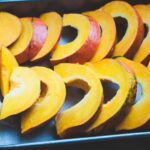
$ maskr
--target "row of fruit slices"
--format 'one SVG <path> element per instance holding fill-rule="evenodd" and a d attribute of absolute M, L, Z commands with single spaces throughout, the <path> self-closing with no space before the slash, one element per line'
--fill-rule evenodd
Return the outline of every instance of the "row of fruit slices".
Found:
<path fill-rule="evenodd" d="M 38 18 L 34 18 L 28 17 L 19 19 L 17 17 L 5 12 L 0 12 L 1 19 L 3 20 L 0 26 L 2 32 L 1 33 L 0 43 L 4 46 L 9 48 L 12 53 L 16 58 L 19 64 L 23 63 L 30 60 L 31 62 L 39 60 L 48 55 L 51 51 L 52 53 L 50 61 L 53 65 L 64 62 L 74 63 L 78 63 L 82 64 L 88 61 L 94 62 L 102 60 L 102 59 L 114 56 L 124 56 L 135 61 L 140 62 L 145 65 L 148 65 L 150 59 L 149 50 L 150 36 L 150 32 L 148 32 L 144 39 L 144 23 L 148 28 L 150 25 L 150 6 L 146 5 L 138 5 L 132 6 L 126 2 L 118 1 L 114 1 L 105 5 L 99 9 L 94 11 L 85 12 L 81 14 L 64 14 L 62 18 L 59 14 L 55 12 L 51 12 L 43 14 Z M 76 29 L 78 33 L 76 38 L 72 41 L 63 45 L 59 45 L 58 42 L 61 36 L 61 32 L 63 27 L 70 26 Z M 121 41 L 117 43 L 117 31 L 114 18 L 121 17 L 127 20 L 128 25 L 125 34 L 121 40 Z"/>
<path fill-rule="evenodd" d="M 64 137 L 75 134 L 81 133 L 98 132 L 110 129 L 125 130 L 136 129 L 146 124 L 150 117 L 150 113 L 149 109 L 150 103 L 149 97 L 150 79 L 150 73 L 148 69 L 141 64 L 147 65 L 149 62 L 149 32 L 143 41 L 144 30 L 143 26 L 143 22 L 149 27 L 149 18 L 150 7 L 145 5 L 137 5 L 133 7 L 126 2 L 118 1 L 114 1 L 107 4 L 98 10 L 81 14 L 65 14 L 62 19 L 57 13 L 53 12 L 46 13 L 40 16 L 40 19 L 36 18 L 23 18 L 19 20 L 17 17 L 5 12 L 1 12 L 0 16 L 4 24 L 0 23 L 1 37 L 0 42 L 2 46 L 1 53 L 1 63 L 0 87 L 4 98 L 1 111 L 0 120 L 16 114 L 23 112 L 21 122 L 21 126 L 22 134 L 42 124 L 56 115 L 56 125 L 57 133 L 60 137 Z M 64 102 L 66 93 L 65 87 L 65 83 L 83 89 L 86 93 L 81 102 L 65 111 L 57 114 Z M 100 80 L 106 80 L 119 84 L 119 90 L 109 103 L 103 104 L 103 89 Z M 54 67 L 54 71 L 44 67 L 35 67 L 31 68 L 25 67 L 19 67 L 18 63 L 20 64 L 30 60 L 32 62 L 43 58 L 51 52 L 53 50 L 52 56 L 50 60 L 53 65 L 60 64 Z M 61 35 L 61 30 L 63 26 L 71 26 L 77 29 L 78 34 L 75 40 L 69 43 L 62 45 L 56 45 Z M 114 20 L 112 16 L 119 16 L 124 17 L 128 22 L 128 28 L 124 36 L 120 42 L 116 44 L 116 28 Z M 136 94 L 136 90 L 137 82 L 142 86 L 142 96 L 139 102 L 133 105 L 134 98 Z M 104 58 L 114 56 L 124 56 L 131 59 L 132 58 L 139 63 L 134 62 L 124 58 L 108 59 Z M 68 63 L 81 63 L 86 65 L 72 64 Z M 99 27 L 99 26 L 102 28 L 102 34 Z"/>
<path fill-rule="evenodd" d="M 1 110 L 0 119 L 4 119 L 10 116 L 22 113 L 21 116 L 21 132 L 25 133 L 51 119 L 56 115 L 55 119 L 55 123 L 58 136 L 63 138 L 83 133 L 90 133 L 92 132 L 99 133 L 103 131 L 114 130 L 120 131 L 121 130 L 133 130 L 147 125 L 150 118 L 150 95 L 149 91 L 150 87 L 150 70 L 142 64 L 135 62 L 124 57 L 118 57 L 114 59 L 107 58 L 97 62 L 88 62 L 83 65 L 70 63 L 60 63 L 54 67 L 54 71 L 49 68 L 37 66 L 31 68 L 18 66 L 16 59 L 7 48 L 1 48 L 2 56 L 2 70 L 1 79 L 3 79 L 1 83 L 1 89 L 7 91 L 4 96 L 3 102 L 1 105 Z M 65 102 L 66 92 L 65 84 L 69 86 L 73 86 L 81 89 L 85 91 L 85 95 L 80 102 L 66 110 L 59 112 L 60 109 Z M 108 102 L 104 104 L 104 93 L 101 81 L 107 81 L 118 84 L 119 88 L 115 96 Z M 140 85 L 142 94 L 138 102 L 135 102 L 138 84 Z"/>

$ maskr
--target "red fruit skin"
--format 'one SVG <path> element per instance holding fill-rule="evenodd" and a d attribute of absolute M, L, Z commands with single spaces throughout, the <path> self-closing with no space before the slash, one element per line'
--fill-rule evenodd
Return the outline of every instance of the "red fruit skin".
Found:
<path fill-rule="evenodd" d="M 33 18 L 32 21 L 33 31 L 33 35 L 32 39 L 30 43 L 30 44 L 29 48 L 30 46 L 29 55 L 29 59 L 31 59 L 39 52 L 43 45 L 46 39 L 48 30 L 47 31 L 47 27 L 40 19 L 36 18 Z"/>
<path fill-rule="evenodd" d="M 15 56 L 16 59 L 19 64 L 21 64 L 29 60 L 29 45 L 23 52 Z"/>

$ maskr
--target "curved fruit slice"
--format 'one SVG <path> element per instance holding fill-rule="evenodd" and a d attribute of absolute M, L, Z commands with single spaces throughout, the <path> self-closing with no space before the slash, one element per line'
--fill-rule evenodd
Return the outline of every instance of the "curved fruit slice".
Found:
<path fill-rule="evenodd" d="M 41 95 L 38 99 L 36 103 L 28 110 L 22 115 L 21 124 L 21 132 L 24 133 L 42 124 L 52 118 L 59 110 L 63 104 L 65 99 L 66 92 L 65 85 L 63 81 L 58 74 L 57 74 L 53 71 L 47 68 L 43 67 L 33 67 L 32 69 L 37 73 L 40 79 L 43 86 L 42 87 Z"/>
<path fill-rule="evenodd" d="M 107 4 L 103 7 L 101 9 L 111 14 L 114 18 L 117 17 L 121 17 L 127 20 L 128 24 L 128 26 L 126 32 L 124 36 L 118 44 L 116 45 L 115 50 L 113 56 L 125 56 L 129 58 L 131 58 L 133 57 L 140 46 L 143 39 L 144 31 L 143 24 L 141 19 L 132 6 L 127 3 L 128 2 L 118 1 L 113 1 Z"/>
<path fill-rule="evenodd" d="M 56 45 L 59 40 L 61 34 L 62 24 L 62 19 L 60 15 L 54 12 L 47 12 L 49 13 L 42 14 L 40 17 L 41 20 L 46 24 L 48 28 L 47 37 L 43 46 L 37 54 L 36 56 L 31 59 L 31 61 L 35 61 L 40 59 L 42 58 L 51 52 Z"/>
<path fill-rule="evenodd" d="M 18 64 L 16 60 L 12 54 L 7 48 L 3 47 L 2 48 L 0 51 L 1 55 L 1 61 L 0 66 L 1 70 L 0 79 L 0 88 L 3 96 L 4 96 L 8 93 L 9 89 L 9 82 L 11 74 L 14 68 L 18 66 Z"/>
<path fill-rule="evenodd" d="M 10 79 L 10 89 L 9 93 L 5 95 L 1 112 L 0 119 L 3 119 L 9 117 L 9 116 L 17 114 L 24 111 L 33 105 L 38 98 L 40 94 L 40 80 L 38 76 L 32 69 L 25 67 L 16 67 L 13 71 L 11 76 Z"/>
<path fill-rule="evenodd" d="M 20 19 L 20 20 L 22 24 L 22 31 L 20 36 L 18 40 L 11 46 L 10 45 L 10 49 L 12 53 L 16 58 L 19 63 L 23 63 L 29 60 L 29 53 L 30 47 L 29 47 L 32 37 L 33 33 L 33 29 L 31 20 L 28 18 L 24 18 Z"/>
<path fill-rule="evenodd" d="M 130 112 L 129 113 L 122 122 L 117 128 L 117 130 L 130 130 L 138 128 L 142 126 L 148 122 L 150 118 L 150 94 L 149 90 L 150 84 L 150 72 L 146 67 L 139 63 L 131 61 L 127 59 L 123 58 L 118 58 L 118 60 L 128 65 L 134 71 L 137 81 L 140 85 L 142 90 L 142 95 L 139 100 L 139 101 L 134 104 L 131 108 Z"/>
<path fill-rule="evenodd" d="M 99 132 L 103 130 L 113 129 L 125 116 L 128 112 L 133 102 L 136 91 L 136 80 L 134 75 L 128 66 L 122 63 L 118 63 L 118 62 L 112 59 L 105 59 L 101 61 L 96 63 L 87 63 L 87 64 L 96 74 L 100 80 L 108 81 L 113 82 L 119 85 L 119 88 L 115 96 L 108 102 L 104 104 L 103 103 L 102 109 L 94 123 L 87 129 L 87 132 Z M 112 71 L 109 70 L 111 69 Z"/>
<path fill-rule="evenodd" d="M 147 65 L 149 63 L 150 59 L 150 32 L 148 29 L 148 32 L 142 43 L 140 47 L 135 55 L 133 60 L 137 62 L 139 62 L 145 65 Z M 150 7 L 149 7 L 145 5 L 135 5 L 134 7 L 141 17 L 143 22 L 147 27 L 149 30 L 150 26 Z"/>
<path fill-rule="evenodd" d="M 64 111 L 59 113 L 56 117 L 56 125 L 57 133 L 60 137 L 64 137 L 84 132 L 84 131 L 83 127 L 90 123 L 93 118 L 100 107 L 102 103 L 103 95 L 103 91 L 102 86 L 99 80 L 96 76 L 88 67 L 77 64 L 71 64 L 63 63 L 65 64 L 61 64 L 54 67 L 54 70 L 64 79 L 65 83 L 71 86 L 71 85 L 82 89 L 86 92 L 86 94 L 82 100 L 78 103 L 72 107 Z"/>
<path fill-rule="evenodd" d="M 47 36 L 47 28 L 46 24 L 42 21 L 40 20 L 42 19 L 36 18 L 32 18 L 33 34 L 31 42 L 29 48 L 30 46 L 29 55 L 29 59 L 31 59 L 36 56 L 43 46 L 46 40 Z"/>
<path fill-rule="evenodd" d="M 63 45 L 58 45 L 54 51 L 52 55 L 51 62 L 54 66 L 55 65 L 62 62 L 78 63 L 82 63 L 81 64 L 91 59 L 95 53 L 100 39 L 100 29 L 98 23 L 96 22 L 92 19 L 80 14 L 65 14 L 63 17 L 63 26 L 71 26 L 78 30 L 78 34 L 75 40 L 73 40 L 73 41 Z"/>
<path fill-rule="evenodd" d="M 11 51 L 15 56 L 17 60 L 19 63 L 23 63 L 34 57 L 41 49 L 47 37 L 47 26 L 38 18 L 33 18 L 27 17 L 29 18 L 22 18 L 21 20 L 23 28 L 22 31 L 20 38 L 10 47 Z"/>
<path fill-rule="evenodd" d="M 19 36 L 21 32 L 21 24 L 19 18 L 18 18 L 15 16 L 9 13 L 5 12 L 0 12 L 0 43 L 4 46 L 6 47 L 13 43 Z"/>
<path fill-rule="evenodd" d="M 113 53 L 114 48 L 116 40 L 116 28 L 115 23 L 111 15 L 101 10 L 102 11 L 92 11 L 83 13 L 83 14 L 91 17 L 97 21 L 101 28 L 102 32 L 101 40 L 100 41 L 95 54 L 90 61 L 93 62 L 95 62 L 107 57 L 111 57 Z"/>

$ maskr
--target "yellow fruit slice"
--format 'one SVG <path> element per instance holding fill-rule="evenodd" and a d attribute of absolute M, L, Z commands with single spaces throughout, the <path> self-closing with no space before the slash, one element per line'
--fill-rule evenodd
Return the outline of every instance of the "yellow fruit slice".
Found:
<path fill-rule="evenodd" d="M 3 119 L 9 117 L 9 116 L 17 114 L 24 111 L 30 107 L 35 103 L 38 98 L 40 94 L 40 80 L 38 76 L 32 69 L 25 67 L 16 67 L 13 71 L 10 78 L 10 91 L 5 95 L 1 112 L 0 119 Z"/>
<path fill-rule="evenodd" d="M 0 43 L 1 45 L 6 47 L 13 43 L 15 41 L 16 41 L 19 36 L 21 32 L 21 26 L 22 28 L 20 20 L 15 16 L 9 13 L 5 12 L 0 12 Z"/>
<path fill-rule="evenodd" d="M 40 17 L 41 20 L 47 25 L 48 29 L 47 37 L 45 42 L 43 46 L 37 54 L 36 56 L 31 59 L 31 61 L 35 61 L 40 59 L 42 58 L 51 52 L 56 45 L 59 40 L 61 34 L 62 26 L 62 20 L 61 16 L 57 13 L 53 12 L 47 12 L 49 13 L 42 14 Z"/>
<path fill-rule="evenodd" d="M 129 58 L 133 58 L 133 57 L 140 46 L 142 41 L 143 41 L 144 32 L 143 23 L 140 17 L 133 7 L 128 3 L 124 1 L 112 1 L 108 3 L 101 8 L 100 9 L 109 13 L 115 18 L 117 17 L 121 17 L 125 19 L 127 19 L 126 20 L 128 24 L 125 34 L 121 40 L 121 41 L 116 44 L 115 49 L 113 55 L 114 56 L 124 56 Z"/>
<path fill-rule="evenodd" d="M 16 58 L 19 63 L 23 63 L 29 60 L 30 43 L 33 35 L 33 29 L 31 20 L 28 18 L 21 18 L 20 20 L 22 24 L 22 29 L 21 34 L 17 41 L 10 46 L 10 49 L 12 53 Z"/>
<path fill-rule="evenodd" d="M 82 100 L 78 103 L 70 108 L 64 111 L 59 113 L 56 117 L 56 127 L 57 133 L 60 137 L 64 137 L 84 132 L 84 131 L 83 127 L 90 123 L 89 121 L 91 121 L 100 107 L 102 103 L 103 95 L 103 91 L 102 86 L 99 80 L 93 72 L 87 67 L 82 65 L 76 64 L 69 64 L 66 63 L 55 66 L 54 69 L 63 79 L 67 85 L 72 86 L 83 89 L 86 93 L 86 94 Z"/>
<path fill-rule="evenodd" d="M 0 64 L 1 69 L 0 80 L 0 88 L 3 96 L 5 96 L 8 92 L 10 87 L 9 86 L 9 82 L 11 74 L 14 68 L 18 66 L 18 64 L 15 58 L 11 52 L 9 51 L 10 50 L 4 47 L 2 47 L 2 49 L 0 51 L 1 55 Z"/>
<path fill-rule="evenodd" d="M 95 54 L 90 61 L 92 62 L 96 62 L 108 57 L 111 57 L 113 53 L 116 42 L 116 29 L 115 22 L 112 16 L 108 13 L 101 10 L 102 11 L 91 11 L 83 13 L 83 14 L 88 16 L 91 17 L 97 21 L 100 26 L 102 31 L 102 35 L 98 46 L 96 50 L 96 52 Z"/>
<path fill-rule="evenodd" d="M 116 60 L 110 59 L 105 59 L 101 61 L 93 63 L 87 63 L 87 64 L 95 73 L 100 80 L 105 81 L 109 81 L 118 84 L 119 88 L 116 94 L 111 100 L 106 103 L 103 104 L 101 112 L 99 113 L 97 118 L 87 130 L 87 132 L 99 132 L 105 130 L 114 129 L 116 125 L 120 123 L 120 122 L 127 114 L 133 103 L 136 92 L 136 81 L 135 77 L 133 73 L 128 66 L 125 66 L 122 62 L 122 64 L 117 62 Z"/>
<path fill-rule="evenodd" d="M 21 121 L 21 132 L 24 133 L 30 130 L 31 129 L 36 127 L 42 124 L 52 118 L 59 110 L 64 102 L 66 93 L 65 85 L 61 77 L 56 73 L 50 69 L 43 67 L 33 67 L 32 69 L 36 72 L 39 77 L 41 81 L 41 95 L 38 99 L 36 103 L 28 110 L 24 113 L 23 113 Z"/>
<path fill-rule="evenodd" d="M 97 22 L 93 19 L 81 14 L 75 14 L 72 13 L 68 14 L 64 14 L 63 17 L 63 27 L 68 26 L 70 26 L 76 29 L 78 33 L 76 38 L 74 40 L 63 45 L 58 45 L 54 51 L 50 60 L 53 65 L 66 62 L 71 63 L 78 63 L 82 64 L 89 60 L 93 57 L 95 53 L 100 40 L 101 32 L 100 33 L 100 28 Z"/>
<path fill-rule="evenodd" d="M 149 63 L 150 59 L 150 31 L 148 31 L 147 35 L 144 39 L 140 47 L 136 53 L 133 60 L 137 62 L 139 62 L 145 65 L 147 65 Z M 150 7 L 149 7 L 145 5 L 135 5 L 134 7 L 141 17 L 143 22 L 147 27 L 149 30 L 150 26 Z"/>
<path fill-rule="evenodd" d="M 124 119 L 120 125 L 115 129 L 120 130 L 132 130 L 140 127 L 146 124 L 150 119 L 150 91 L 150 72 L 146 67 L 139 63 L 123 58 L 116 59 L 128 65 L 134 71 L 137 81 L 140 85 L 142 90 L 142 94 L 139 100 L 132 106 L 130 111 L 129 112 L 129 113 Z"/>

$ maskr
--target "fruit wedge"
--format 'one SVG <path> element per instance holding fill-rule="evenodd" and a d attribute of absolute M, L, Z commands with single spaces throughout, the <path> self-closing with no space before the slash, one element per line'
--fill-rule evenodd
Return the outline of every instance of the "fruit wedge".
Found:
<path fill-rule="evenodd" d="M 1 72 L 0 77 L 0 88 L 3 96 L 4 96 L 8 93 L 9 89 L 9 82 L 11 74 L 14 68 L 18 66 L 18 64 L 16 60 L 12 54 L 7 48 L 3 47 L 2 48 L 0 51 L 1 58 L 0 61 L 1 59 L 0 66 L 1 70 L 0 74 Z"/>
<path fill-rule="evenodd" d="M 14 115 L 20 113 L 24 111 L 30 107 L 35 103 L 38 98 L 40 94 L 40 80 L 37 74 L 31 69 L 27 67 L 16 67 L 13 71 L 10 78 L 10 91 L 5 95 L 1 112 L 0 119 L 4 119 L 12 115 Z"/>
<path fill-rule="evenodd" d="M 47 28 L 46 24 L 42 21 L 40 20 L 42 19 L 36 18 L 32 18 L 32 19 L 33 35 L 31 41 L 30 46 L 29 44 L 30 49 L 29 54 L 29 59 L 31 59 L 35 57 L 41 49 L 43 46 L 46 40 L 47 36 Z"/>
<path fill-rule="evenodd" d="M 20 18 L 18 18 L 15 16 L 9 13 L 5 12 L 0 12 L 0 43 L 1 45 L 6 47 L 10 45 L 15 41 L 16 41 L 19 36 L 21 32 L 21 23 L 19 19 Z"/>
<path fill-rule="evenodd" d="M 116 42 L 116 28 L 115 23 L 113 18 L 110 14 L 105 12 L 101 10 L 102 11 L 92 11 L 83 13 L 83 14 L 91 17 L 96 20 L 101 28 L 102 32 L 101 39 L 98 46 L 95 54 L 90 61 L 92 62 L 96 62 L 99 61 L 104 58 L 111 57 L 113 53 L 115 44 Z"/>
<path fill-rule="evenodd" d="M 77 37 L 72 41 L 66 44 L 62 45 L 58 45 L 54 51 L 50 60 L 53 65 L 55 65 L 62 62 L 77 63 L 83 63 L 90 60 L 94 55 L 95 53 L 100 40 L 100 28 L 97 22 L 93 20 L 93 19 L 83 15 L 79 14 L 65 14 L 63 17 L 63 26 L 71 26 L 77 29 L 78 33 Z"/>
<path fill-rule="evenodd" d="M 61 16 L 57 13 L 53 12 L 47 12 L 49 13 L 42 14 L 40 17 L 41 20 L 46 24 L 48 28 L 47 37 L 42 47 L 35 57 L 32 58 L 31 61 L 36 61 L 42 58 L 51 52 L 57 44 L 57 43 L 59 40 L 61 34 L 62 24 L 62 20 Z"/>
<path fill-rule="evenodd" d="M 145 65 L 147 65 L 149 63 L 150 59 L 150 32 L 148 29 L 148 32 L 142 43 L 140 47 L 135 55 L 133 60 L 137 62 L 139 62 Z M 134 7 L 141 17 L 143 22 L 149 30 L 150 26 L 150 7 L 149 7 L 145 5 L 135 5 Z"/>
<path fill-rule="evenodd" d="M 86 65 L 94 71 L 98 78 L 102 81 L 109 81 L 118 84 L 119 88 L 115 96 L 108 102 L 103 104 L 101 112 L 99 113 L 97 118 L 96 119 L 86 131 L 88 133 L 95 132 L 95 133 L 112 129 L 114 129 L 114 128 L 127 114 L 133 103 L 136 91 L 136 81 L 135 77 L 133 73 L 129 67 L 122 63 L 120 63 L 112 59 L 105 59 L 101 61 L 93 63 L 87 63 Z"/>
<path fill-rule="evenodd" d="M 41 49 L 43 45 L 44 44 L 47 37 L 47 26 L 38 18 L 33 18 L 30 17 L 26 18 L 22 18 L 21 20 L 23 28 L 22 31 L 20 38 L 10 47 L 12 53 L 13 53 L 17 60 L 20 64 L 25 62 L 33 58 Z"/>
<path fill-rule="evenodd" d="M 132 61 L 129 60 L 124 58 L 118 58 L 117 60 L 126 64 L 134 71 L 137 81 L 141 87 L 142 91 L 142 94 L 139 100 L 132 106 L 130 111 L 129 112 L 129 113 L 124 119 L 121 123 L 116 129 L 117 130 L 131 130 L 136 129 L 144 125 L 149 121 L 150 117 L 150 91 L 149 93 L 150 87 L 150 71 L 143 65 L 139 63 Z"/>
<path fill-rule="evenodd" d="M 139 48 L 143 39 L 144 33 L 143 23 L 139 15 L 138 14 L 131 5 L 126 2 L 122 1 L 113 1 L 109 3 L 108 3 L 101 8 L 103 10 L 111 14 L 113 18 L 120 17 L 121 17 L 127 20 L 128 24 L 128 26 L 125 34 L 119 43 L 117 43 L 113 56 L 124 56 L 132 59 L 136 52 Z"/>
<path fill-rule="evenodd" d="M 61 137 L 74 136 L 72 135 L 78 134 L 84 132 L 84 126 L 85 126 L 89 125 L 94 118 L 93 118 L 95 115 L 99 110 L 102 103 L 103 97 L 103 91 L 102 86 L 99 80 L 96 76 L 88 67 L 80 65 L 81 64 L 71 64 L 63 63 L 65 64 L 60 64 L 54 67 L 54 69 L 63 79 L 67 85 L 72 86 L 83 89 L 86 93 L 86 94 L 82 100 L 78 103 L 70 108 L 62 112 L 58 113 L 55 120 L 56 122 L 56 126 L 57 134 Z"/>
<path fill-rule="evenodd" d="M 29 53 L 30 47 L 29 47 L 33 34 L 33 29 L 31 20 L 28 18 L 21 18 L 20 20 L 22 24 L 22 30 L 21 34 L 19 38 L 14 44 L 9 47 L 12 53 L 16 58 L 17 60 L 20 64 L 25 62 L 29 60 Z"/>
<path fill-rule="evenodd" d="M 51 119 L 59 110 L 64 102 L 66 93 L 65 85 L 61 77 L 56 73 L 50 69 L 43 67 L 33 67 L 32 69 L 36 72 L 39 77 L 41 81 L 41 94 L 36 103 L 28 110 L 24 113 L 23 113 L 21 121 L 21 132 L 24 133 L 38 126 Z"/>

